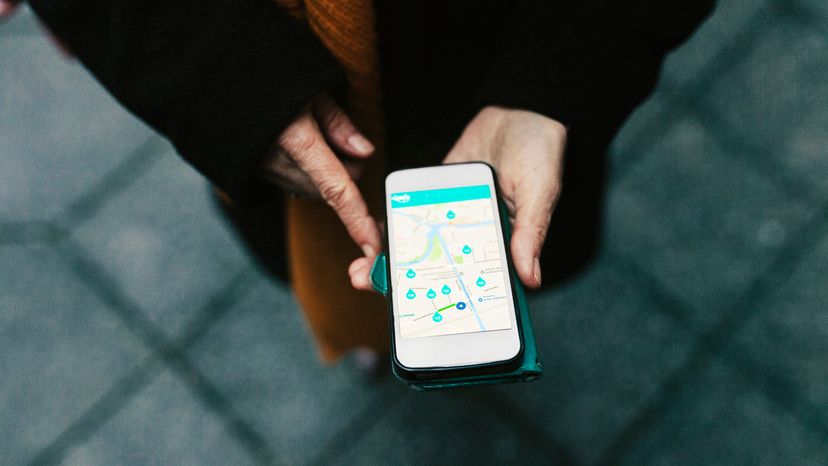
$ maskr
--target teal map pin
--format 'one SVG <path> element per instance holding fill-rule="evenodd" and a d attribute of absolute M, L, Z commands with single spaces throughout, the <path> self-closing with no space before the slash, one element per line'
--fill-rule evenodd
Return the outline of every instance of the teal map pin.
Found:
<path fill-rule="evenodd" d="M 434 322 L 439 322 L 443 320 L 443 318 L 441 314 L 439 313 L 435 313 L 432 318 Z"/>
<path fill-rule="evenodd" d="M 486 281 L 481 277 L 480 277 L 476 280 L 476 284 L 478 287 L 482 287 L 486 285 Z"/>
<path fill-rule="evenodd" d="M 413 299 L 416 297 L 416 293 L 411 289 L 410 288 L 406 294 L 406 297 L 409 299 Z"/>
<path fill-rule="evenodd" d="M 456 217 L 455 213 L 451 210 L 449 210 L 446 215 L 448 219 L 454 219 Z"/>
<path fill-rule="evenodd" d="M 466 245 L 462 248 L 462 252 L 465 254 L 470 254 L 472 250 L 470 246 Z"/>
<path fill-rule="evenodd" d="M 444 285 L 441 290 L 442 294 L 447 295 L 451 293 L 451 289 L 448 285 Z"/>
<path fill-rule="evenodd" d="M 406 276 L 410 279 L 415 277 L 416 276 L 416 272 L 412 269 L 408 269 L 407 273 L 406 271 Z"/>
<path fill-rule="evenodd" d="M 436 292 L 432 289 L 429 289 L 426 296 L 430 299 L 432 299 L 436 297 L 437 296 Z"/>

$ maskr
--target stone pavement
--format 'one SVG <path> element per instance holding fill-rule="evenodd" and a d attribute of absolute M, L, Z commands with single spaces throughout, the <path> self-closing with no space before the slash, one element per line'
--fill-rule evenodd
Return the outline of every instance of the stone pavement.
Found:
<path fill-rule="evenodd" d="M 171 147 L 123 110 L 77 64 L 58 55 L 26 10 L 0 29 L 0 464 L 51 463 L 80 464 L 617 464 L 828 464 L 828 115 L 828 7 L 824 0 L 724 0 L 692 39 L 669 57 L 656 92 L 633 116 L 612 146 L 613 168 L 602 253 L 592 268 L 559 289 L 530 297 L 546 376 L 538 383 L 421 394 L 410 391 L 390 378 L 368 384 L 348 365 L 320 367 L 290 291 L 260 274 L 215 211 L 204 180 L 173 154 Z"/>

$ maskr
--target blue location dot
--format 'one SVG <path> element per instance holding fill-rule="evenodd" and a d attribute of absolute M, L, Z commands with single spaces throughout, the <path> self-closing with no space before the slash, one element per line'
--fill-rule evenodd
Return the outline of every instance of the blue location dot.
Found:
<path fill-rule="evenodd" d="M 432 318 L 434 322 L 439 322 L 443 320 L 443 319 L 442 315 L 438 312 L 436 312 L 433 316 Z"/>
<path fill-rule="evenodd" d="M 406 276 L 410 279 L 415 277 L 416 276 L 416 272 L 412 269 L 408 269 L 407 273 L 406 271 Z"/>
<path fill-rule="evenodd" d="M 411 289 L 410 288 L 406 294 L 406 297 L 409 299 L 413 299 L 416 297 L 416 293 Z"/>
<path fill-rule="evenodd" d="M 451 289 L 448 285 L 444 285 L 441 290 L 442 294 L 447 295 L 451 293 Z"/>
<path fill-rule="evenodd" d="M 462 252 L 465 254 L 470 254 L 472 250 L 470 246 L 466 245 L 462 248 Z"/>
<path fill-rule="evenodd" d="M 427 293 L 427 297 L 430 299 L 432 299 L 436 297 L 437 296 L 436 292 L 432 289 L 429 289 Z"/>
<path fill-rule="evenodd" d="M 454 219 L 456 217 L 455 213 L 451 210 L 449 210 L 446 215 L 448 219 Z"/>
<path fill-rule="evenodd" d="M 479 277 L 475 282 L 478 287 L 482 287 L 486 285 L 486 281 L 481 277 Z"/>
<path fill-rule="evenodd" d="M 462 301 L 460 301 L 456 304 L 456 308 L 459 310 L 463 310 L 466 308 L 466 304 Z"/>

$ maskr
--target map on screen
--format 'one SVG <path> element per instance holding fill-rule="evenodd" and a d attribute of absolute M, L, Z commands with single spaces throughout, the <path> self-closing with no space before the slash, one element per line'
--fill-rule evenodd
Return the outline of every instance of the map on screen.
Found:
<path fill-rule="evenodd" d="M 392 266 L 392 285 L 396 296 L 401 338 L 411 338 L 510 329 L 511 323 L 506 273 L 499 245 L 492 192 L 488 184 L 453 188 L 391 193 L 391 216 L 395 262 Z"/>

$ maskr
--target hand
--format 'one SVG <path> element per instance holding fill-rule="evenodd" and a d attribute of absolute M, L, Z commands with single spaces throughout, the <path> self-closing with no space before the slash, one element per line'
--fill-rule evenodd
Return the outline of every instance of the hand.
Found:
<path fill-rule="evenodd" d="M 463 133 L 444 160 L 444 164 L 477 161 L 484 161 L 495 167 L 500 187 L 513 227 L 513 232 L 510 246 L 515 268 L 519 278 L 528 288 L 538 288 L 541 284 L 540 253 L 545 240 L 551 217 L 560 192 L 564 153 L 567 131 L 563 125 L 556 121 L 533 112 L 492 107 L 486 107 L 468 124 Z M 353 286 L 359 289 L 371 289 L 369 274 L 371 263 L 368 258 L 359 258 L 352 263 L 349 269 Z"/>
<path fill-rule="evenodd" d="M 354 181 L 361 174 L 364 163 L 374 152 L 374 147 L 357 129 L 341 108 L 326 94 L 322 94 L 306 106 L 300 114 L 280 135 L 274 145 L 263 158 L 261 172 L 263 177 L 295 193 L 303 195 L 321 197 L 335 210 L 351 237 L 369 258 L 373 258 L 381 247 L 380 232 L 374 219 L 369 215 L 368 208 Z M 343 156 L 338 157 L 334 150 Z"/>
<path fill-rule="evenodd" d="M 444 163 L 483 161 L 492 165 L 497 173 L 500 189 L 509 213 L 513 228 L 510 247 L 515 269 L 519 278 L 527 287 L 535 289 L 541 286 L 540 253 L 546 238 L 549 225 L 560 191 L 567 131 L 561 123 L 533 112 L 492 107 L 486 107 L 473 118 L 445 159 Z"/>

